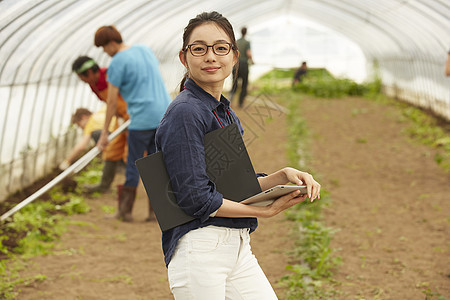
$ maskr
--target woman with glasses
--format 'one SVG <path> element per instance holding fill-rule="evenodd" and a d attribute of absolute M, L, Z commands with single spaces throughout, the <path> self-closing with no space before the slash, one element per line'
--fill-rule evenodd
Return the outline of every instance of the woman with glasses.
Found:
<path fill-rule="evenodd" d="M 251 206 L 224 199 L 206 173 L 204 146 L 203 142 L 205 134 L 233 123 L 237 124 L 242 134 L 243 130 L 238 118 L 230 106 L 230 102 L 222 95 L 224 82 L 237 62 L 239 53 L 231 24 L 219 12 L 201 13 L 191 20 L 184 31 L 182 49 L 179 53 L 179 60 L 188 69 L 180 87 L 180 93 L 169 106 L 157 130 L 156 141 L 158 149 L 162 152 L 178 205 L 188 214 L 195 217 L 193 221 L 163 232 L 162 241 L 171 291 L 177 299 L 276 299 L 275 293 L 250 249 L 249 236 L 257 227 L 257 217 L 271 217 L 305 200 L 307 196 L 300 196 L 297 191 L 278 199 L 269 206 L 261 207 Z M 258 179 L 262 190 L 281 184 L 291 183 L 299 185 L 306 184 L 308 189 L 308 197 L 312 200 L 319 198 L 320 186 L 309 174 L 290 168 L 284 168 L 274 173 Z"/>

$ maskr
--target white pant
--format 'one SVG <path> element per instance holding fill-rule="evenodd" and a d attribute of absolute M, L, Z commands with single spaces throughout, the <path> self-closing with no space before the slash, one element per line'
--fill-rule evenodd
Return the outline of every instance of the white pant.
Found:
<path fill-rule="evenodd" d="M 182 237 L 178 242 L 176 249 L 168 266 L 168 275 L 170 288 L 176 300 L 195 299 L 213 300 L 218 299 L 268 299 L 277 299 L 276 295 L 251 250 L 249 242 L 250 238 L 248 229 L 235 229 L 209 226 L 191 231 Z"/>

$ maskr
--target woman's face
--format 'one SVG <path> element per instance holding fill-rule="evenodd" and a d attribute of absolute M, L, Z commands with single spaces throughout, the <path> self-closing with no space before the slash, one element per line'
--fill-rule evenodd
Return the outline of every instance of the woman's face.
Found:
<path fill-rule="evenodd" d="M 223 87 L 224 80 L 231 74 L 233 67 L 237 62 L 237 58 L 232 49 L 230 51 L 227 55 L 223 56 L 216 55 L 213 51 L 212 47 L 208 47 L 206 55 L 200 56 L 193 56 L 190 50 L 182 51 L 179 56 L 182 63 L 189 70 L 189 77 L 195 81 L 200 86 L 207 91 L 210 88 L 219 86 Z M 223 29 L 222 29 L 214 23 L 206 23 L 197 27 L 193 30 L 189 39 L 188 45 L 195 44 L 201 44 L 210 46 L 217 43 L 231 43 L 231 40 Z"/>

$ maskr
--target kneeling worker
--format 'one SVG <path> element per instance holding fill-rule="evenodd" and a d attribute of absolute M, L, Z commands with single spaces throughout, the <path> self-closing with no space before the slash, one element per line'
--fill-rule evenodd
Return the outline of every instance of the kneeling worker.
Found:
<path fill-rule="evenodd" d="M 83 130 L 83 136 L 79 142 L 74 147 L 68 156 L 59 166 L 60 170 L 64 170 L 77 160 L 78 158 L 87 148 L 92 138 L 96 144 L 101 133 L 106 114 L 106 106 L 105 106 L 97 112 L 93 113 L 85 108 L 78 108 L 72 117 L 71 123 L 75 124 Z M 123 156 L 124 158 L 123 147 L 120 143 L 110 143 L 102 154 L 102 159 L 105 161 L 100 184 L 86 188 L 87 192 L 104 192 L 109 189 L 114 179 L 117 167 L 124 165 Z M 113 131 L 117 126 L 117 120 L 114 118 L 113 122 L 111 122 L 110 130 Z"/>

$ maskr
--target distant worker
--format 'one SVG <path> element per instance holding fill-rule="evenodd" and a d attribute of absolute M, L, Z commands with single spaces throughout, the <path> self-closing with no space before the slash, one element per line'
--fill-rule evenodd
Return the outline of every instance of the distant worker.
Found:
<path fill-rule="evenodd" d="M 66 159 L 60 164 L 59 168 L 63 170 L 69 167 L 87 148 L 92 138 L 96 143 L 100 136 L 104 123 L 106 112 L 106 106 L 94 113 L 85 108 L 78 108 L 72 117 L 71 123 L 79 126 L 83 131 L 83 137 L 74 147 Z M 108 190 L 115 176 L 115 172 L 116 166 L 123 163 L 123 148 L 120 144 L 114 143 L 110 143 L 102 155 L 105 166 L 103 169 L 102 177 L 100 185 L 94 188 L 88 189 L 89 193 L 94 191 L 103 192 Z M 116 124 L 116 121 L 114 117 L 110 130 L 113 131 Z"/>
<path fill-rule="evenodd" d="M 296 85 L 298 83 L 302 81 L 303 77 L 307 74 L 308 70 L 307 64 L 304 60 L 301 65 L 296 71 L 294 75 L 293 81 L 292 85 Z"/>
<path fill-rule="evenodd" d="M 230 100 L 231 102 L 238 88 L 238 82 L 240 78 L 242 80 L 240 96 L 239 97 L 239 107 L 243 106 L 245 98 L 247 94 L 248 83 L 249 71 L 249 64 L 253 64 L 253 60 L 252 55 L 250 43 L 245 37 L 247 33 L 247 28 L 243 27 L 241 30 L 242 37 L 237 40 L 237 45 L 239 52 L 239 62 L 236 73 L 236 66 L 234 67 L 233 74 L 233 82 L 232 89 L 230 93 Z"/>
<path fill-rule="evenodd" d="M 448 54 L 445 68 L 445 72 L 446 76 L 450 76 L 450 51 L 449 49 Z"/>
<path fill-rule="evenodd" d="M 97 47 L 103 47 L 104 52 L 108 54 L 112 59 L 107 71 L 108 92 L 106 117 L 102 133 L 97 144 L 101 151 L 108 145 L 108 128 L 112 118 L 117 111 L 119 92 L 128 104 L 128 111 L 131 121 L 128 132 L 128 154 L 126 170 L 126 180 L 119 196 L 119 208 L 116 217 L 127 222 L 132 221 L 132 209 L 135 201 L 137 188 L 139 181 L 139 174 L 135 164 L 135 160 L 156 152 L 155 137 L 156 130 L 171 100 L 166 90 L 159 68 L 159 62 L 150 48 L 144 45 L 136 45 L 130 46 L 123 43 L 121 34 L 113 25 L 100 27 L 95 34 L 94 43 Z M 156 220 L 149 200 L 149 216 L 146 221 Z"/>
<path fill-rule="evenodd" d="M 108 151 L 105 151 L 102 156 L 104 163 L 102 178 L 100 184 L 92 186 L 87 186 L 86 189 L 89 192 L 103 192 L 109 189 L 118 166 L 121 164 L 121 160 L 126 163 L 127 153 L 127 133 L 125 132 L 115 138 L 111 143 Z M 106 68 L 100 68 L 98 64 L 91 57 L 85 56 L 80 56 L 72 63 L 72 71 L 75 72 L 80 80 L 88 84 L 93 92 L 97 95 L 98 99 L 106 103 L 107 93 Z M 116 116 L 122 120 L 120 121 L 125 121 L 129 119 L 127 111 L 127 104 L 119 94 L 117 112 Z M 111 131 L 117 129 L 119 125 L 119 122 L 115 122 L 114 126 L 111 127 Z M 99 137 L 98 135 L 95 141 L 96 143 Z M 103 128 L 95 128 L 99 130 Z M 103 113 L 105 114 L 106 110 Z"/>

